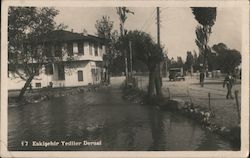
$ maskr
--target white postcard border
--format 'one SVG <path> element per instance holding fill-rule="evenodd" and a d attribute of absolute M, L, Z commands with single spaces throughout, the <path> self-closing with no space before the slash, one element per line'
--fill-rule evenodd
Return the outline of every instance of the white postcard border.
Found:
<path fill-rule="evenodd" d="M 2 18 L 1 25 L 1 71 L 1 137 L 0 141 L 1 147 L 1 151 L 0 155 L 4 157 L 184 157 L 243 157 L 247 156 L 249 148 L 249 59 L 249 2 L 247 1 L 189 1 L 185 0 L 173 1 L 136 1 L 132 0 L 128 1 L 101 0 L 87 1 L 64 1 L 60 0 L 48 1 L 40 1 L 31 0 L 33 1 L 15 0 L 11 1 L 3 0 L 1 8 Z M 147 152 L 143 152 L 139 151 L 135 152 L 119 152 L 115 151 L 95 152 L 86 151 L 64 152 L 53 152 L 49 151 L 33 152 L 9 152 L 7 149 L 7 100 L 7 66 L 7 17 L 8 13 L 7 6 L 41 6 L 74 7 L 113 7 L 117 6 L 140 7 L 154 7 L 158 5 L 160 6 L 177 7 L 206 6 L 227 7 L 242 7 L 242 72 L 242 86 L 241 90 L 242 98 L 241 108 L 242 106 L 241 115 L 241 151 L 180 151 L 176 152 L 172 151 L 163 151 L 157 152 L 153 151 Z"/>

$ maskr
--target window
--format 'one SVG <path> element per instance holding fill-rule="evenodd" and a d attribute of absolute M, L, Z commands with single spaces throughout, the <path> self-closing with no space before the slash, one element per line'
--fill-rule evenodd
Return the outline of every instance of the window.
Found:
<path fill-rule="evenodd" d="M 73 56 L 73 43 L 67 43 L 67 46 L 68 56 Z"/>
<path fill-rule="evenodd" d="M 55 45 L 55 57 L 62 57 L 62 50 L 61 43 L 60 45 L 59 43 Z"/>
<path fill-rule="evenodd" d="M 58 80 L 65 80 L 65 76 L 64 65 L 63 64 L 59 64 L 58 67 Z"/>
<path fill-rule="evenodd" d="M 84 51 L 83 44 L 84 43 L 80 42 L 78 44 L 78 53 L 82 55 L 84 55 Z"/>
<path fill-rule="evenodd" d="M 48 75 L 52 75 L 53 73 L 53 68 L 52 64 L 49 64 L 45 66 L 45 73 Z"/>
<path fill-rule="evenodd" d="M 41 88 L 41 83 L 39 82 L 40 83 L 35 83 L 35 87 L 37 88 Z"/>
<path fill-rule="evenodd" d="M 102 51 L 102 45 L 99 45 L 99 49 L 100 55 L 101 57 Z"/>
<path fill-rule="evenodd" d="M 73 53 L 78 53 L 78 43 L 73 43 Z"/>
<path fill-rule="evenodd" d="M 84 71 L 80 70 L 78 72 L 78 81 L 83 81 L 83 72 Z"/>
<path fill-rule="evenodd" d="M 39 44 L 37 47 L 37 51 L 38 55 L 43 55 L 43 46 Z"/>
<path fill-rule="evenodd" d="M 92 45 L 93 44 L 89 43 L 89 49 L 90 55 L 94 54 L 92 52 Z"/>
<path fill-rule="evenodd" d="M 51 55 L 54 56 L 55 56 L 55 46 L 53 45 L 51 45 Z"/>
<path fill-rule="evenodd" d="M 95 56 L 98 56 L 98 46 L 96 44 L 94 47 Z"/>

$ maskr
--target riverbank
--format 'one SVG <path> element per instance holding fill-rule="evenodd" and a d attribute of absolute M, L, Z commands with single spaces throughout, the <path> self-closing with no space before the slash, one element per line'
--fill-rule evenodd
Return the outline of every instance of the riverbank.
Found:
<path fill-rule="evenodd" d="M 55 98 L 67 96 L 71 95 L 75 95 L 81 93 L 92 92 L 102 87 L 106 86 L 108 85 L 104 85 L 98 84 L 99 85 L 83 86 L 79 87 L 75 87 L 51 88 L 46 88 L 36 89 L 31 91 L 27 90 L 22 100 L 18 100 L 18 97 L 19 91 L 9 91 L 8 94 L 8 106 L 9 108 L 23 105 L 27 104 L 36 103 L 43 101 L 48 100 Z"/>
<path fill-rule="evenodd" d="M 213 132 L 218 134 L 227 140 L 228 140 L 234 145 L 236 149 L 240 150 L 240 125 L 229 128 L 222 126 L 221 125 L 216 123 L 215 117 L 213 113 L 211 111 L 204 109 L 199 108 L 192 103 L 187 101 L 186 102 L 175 100 L 173 100 L 169 98 L 158 98 L 156 97 L 151 100 L 148 100 L 146 92 L 137 88 L 127 87 L 123 85 L 122 87 L 123 91 L 123 98 L 130 101 L 134 103 L 145 104 L 149 104 L 161 110 L 172 111 L 179 113 L 185 116 L 194 120 L 202 126 L 202 127 L 207 129 L 208 131 Z"/>

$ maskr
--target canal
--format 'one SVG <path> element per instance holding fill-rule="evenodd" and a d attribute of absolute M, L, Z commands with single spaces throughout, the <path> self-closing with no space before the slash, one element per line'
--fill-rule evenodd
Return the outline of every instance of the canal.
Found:
<path fill-rule="evenodd" d="M 71 96 L 62 97 L 34 104 L 30 104 L 22 106 L 10 108 L 8 110 L 8 149 L 14 151 L 40 150 L 53 151 L 70 151 L 68 150 L 77 151 L 168 151 L 213 150 L 234 150 L 230 143 L 216 135 L 200 127 L 200 125 L 189 119 L 178 114 L 159 110 L 150 106 L 131 103 L 122 99 L 122 93 L 119 87 L 120 81 L 114 81 L 111 87 L 101 89 L 95 92 L 88 92 Z M 66 146 L 61 144 L 61 141 L 70 142 L 74 144 L 74 142 L 99 142 L 99 145 L 70 145 Z M 32 143 L 37 142 L 60 142 L 59 146 L 37 146 Z"/>

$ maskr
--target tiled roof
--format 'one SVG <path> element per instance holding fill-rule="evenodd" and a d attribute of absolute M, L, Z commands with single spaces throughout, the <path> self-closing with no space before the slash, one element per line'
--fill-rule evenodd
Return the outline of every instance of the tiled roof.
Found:
<path fill-rule="evenodd" d="M 90 41 L 94 42 L 103 43 L 104 41 L 105 40 L 96 36 L 90 35 L 85 35 L 78 33 L 68 31 L 64 30 L 56 30 L 54 31 L 53 31 L 45 35 L 45 38 L 44 36 L 45 41 L 49 42 L 53 42 L 68 41 L 80 41 L 78 40 Z"/>

